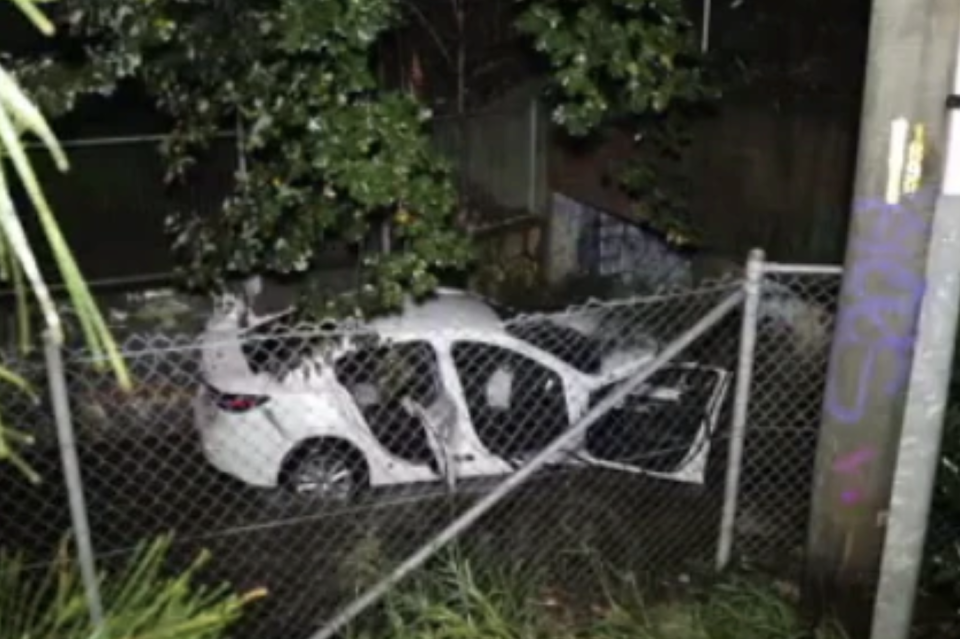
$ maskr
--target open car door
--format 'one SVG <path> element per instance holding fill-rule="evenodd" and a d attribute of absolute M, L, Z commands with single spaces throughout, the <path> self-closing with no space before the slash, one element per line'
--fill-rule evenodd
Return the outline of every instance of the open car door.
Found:
<path fill-rule="evenodd" d="M 703 483 L 712 438 L 730 385 L 731 374 L 723 369 L 690 364 L 675 364 L 660 369 L 639 389 L 599 420 L 587 431 L 584 442 L 585 461 L 598 465 L 693 483 Z M 590 397 L 591 408 L 622 384 L 622 380 L 602 387 Z"/>

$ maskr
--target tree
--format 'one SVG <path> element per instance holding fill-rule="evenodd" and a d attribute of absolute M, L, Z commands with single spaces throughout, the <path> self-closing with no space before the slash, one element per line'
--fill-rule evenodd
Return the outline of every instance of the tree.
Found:
<path fill-rule="evenodd" d="M 687 195 L 690 188 L 682 161 L 684 148 L 690 143 L 691 117 L 701 105 L 719 96 L 716 86 L 706 77 L 703 57 L 696 48 L 694 27 L 685 14 L 682 0 L 596 0 L 586 3 L 563 0 L 529 0 L 516 26 L 533 39 L 534 49 L 547 58 L 551 70 L 549 87 L 554 103 L 553 120 L 574 137 L 587 137 L 612 126 L 631 132 L 637 142 L 637 154 L 614 178 L 637 203 L 636 218 L 663 232 L 669 241 L 680 246 L 698 241 L 689 216 Z"/>
<path fill-rule="evenodd" d="M 703 107 L 716 96 L 714 73 L 707 74 L 704 56 L 697 50 L 696 30 L 685 14 L 682 2 L 675 0 L 592 0 L 458 0 L 422 2 L 400 0 L 407 19 L 384 56 L 396 67 L 390 75 L 401 80 L 407 75 L 426 75 L 424 94 L 461 120 L 469 118 L 471 109 L 481 108 L 513 81 L 539 73 L 545 81 L 554 123 L 577 142 L 598 140 L 612 132 L 633 136 L 637 141 L 637 155 L 624 166 L 611 167 L 609 179 L 634 198 L 636 218 L 659 230 L 674 244 L 686 244 L 696 239 L 689 215 L 687 169 L 683 162 L 693 123 Z M 412 74 L 411 66 L 419 67 L 421 74 Z"/>
<path fill-rule="evenodd" d="M 219 0 L 90 0 L 69 6 L 58 18 L 83 53 L 79 61 L 60 56 L 22 61 L 16 71 L 36 99 L 54 114 L 69 111 L 85 95 L 111 93 L 126 78 L 140 82 L 175 124 L 165 147 L 172 181 L 189 177 L 189 168 L 216 133 L 226 127 L 241 130 L 246 166 L 216 219 L 202 219 L 183 211 L 171 220 L 174 250 L 182 257 L 187 284 L 203 289 L 220 287 L 231 276 L 257 272 L 306 273 L 331 242 L 361 247 L 379 235 L 389 236 L 389 250 L 365 253 L 359 289 L 345 300 L 349 309 L 394 308 L 408 292 L 416 296 L 432 291 L 444 271 L 465 268 L 471 257 L 469 240 L 456 223 L 456 193 L 448 166 L 432 152 L 424 127 L 431 114 L 411 94 L 379 85 L 371 58 L 385 35 L 427 14 L 416 10 L 416 0 L 259 0 L 242 4 Z M 554 120 L 575 135 L 585 135 L 626 118 L 664 113 L 673 103 L 697 95 L 700 77 L 679 0 L 603 0 L 587 3 L 570 0 L 525 0 L 514 27 L 548 63 L 555 98 Z M 444 54 L 455 57 L 458 112 L 465 108 L 464 72 L 471 51 L 456 46 Z M 465 0 L 452 0 L 459 38 L 467 37 Z"/>
<path fill-rule="evenodd" d="M 548 58 L 551 68 L 551 88 L 555 96 L 554 120 L 573 135 L 585 135 L 608 123 L 651 113 L 664 113 L 674 102 L 697 100 L 705 96 L 706 92 L 692 37 L 694 31 L 679 0 L 602 0 L 586 3 L 572 2 L 568 0 L 536 0 L 528 3 L 517 23 L 519 29 L 533 38 L 534 48 Z"/>
<path fill-rule="evenodd" d="M 131 77 L 142 83 L 175 125 L 164 150 L 170 160 L 170 179 L 186 178 L 195 153 L 205 148 L 220 129 L 238 124 L 249 170 L 241 174 L 217 219 L 200 219 L 185 212 L 172 218 L 173 248 L 182 256 L 188 285 L 216 289 L 230 276 L 258 272 L 289 274 L 307 272 L 326 244 L 345 242 L 358 247 L 386 226 L 391 236 L 392 251 L 365 256 L 360 287 L 349 299 L 350 307 L 395 307 L 407 292 L 424 295 L 436 286 L 438 272 L 463 267 L 469 258 L 467 244 L 454 226 L 455 193 L 446 164 L 432 152 L 423 127 L 430 114 L 408 95 L 379 88 L 371 66 L 370 47 L 394 22 L 397 16 L 393 0 L 311 2 L 282 0 L 234 4 L 216 0 L 155 0 L 141 4 L 123 0 L 100 0 L 76 5 L 60 16 L 69 33 L 83 43 L 85 58 L 79 67 L 51 58 L 22 65 L 17 71 L 39 101 L 55 112 L 67 112 L 85 93 L 113 91 L 120 81 Z"/>

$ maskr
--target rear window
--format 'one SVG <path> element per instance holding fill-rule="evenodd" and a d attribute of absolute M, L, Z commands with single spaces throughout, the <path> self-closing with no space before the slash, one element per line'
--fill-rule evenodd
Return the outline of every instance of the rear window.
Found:
<path fill-rule="evenodd" d="M 430 344 L 423 342 L 404 342 L 352 350 L 339 357 L 334 365 L 337 378 L 354 396 L 360 405 L 396 402 L 405 397 L 427 407 L 435 403 L 439 398 L 441 391 L 441 380 L 435 352 Z"/>
<path fill-rule="evenodd" d="M 292 313 L 259 324 L 244 331 L 241 348 L 247 364 L 255 374 L 266 373 L 274 375 L 283 375 L 299 367 L 312 352 L 311 340 L 302 331 L 298 332 L 295 317 Z"/>

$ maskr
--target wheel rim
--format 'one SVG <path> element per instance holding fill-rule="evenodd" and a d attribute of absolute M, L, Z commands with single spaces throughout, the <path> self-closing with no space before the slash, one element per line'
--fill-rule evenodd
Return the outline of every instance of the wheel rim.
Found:
<path fill-rule="evenodd" d="M 324 500 L 344 501 L 352 495 L 354 488 L 354 479 L 352 471 L 348 463 L 344 460 L 334 459 L 321 455 L 314 455 L 305 460 L 300 466 L 295 479 L 295 489 L 298 494 Z"/>

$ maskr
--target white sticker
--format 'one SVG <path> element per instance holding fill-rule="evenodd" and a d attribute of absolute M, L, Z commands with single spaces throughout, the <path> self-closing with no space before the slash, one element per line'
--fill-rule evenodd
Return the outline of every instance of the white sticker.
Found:
<path fill-rule="evenodd" d="M 888 170 L 885 199 L 888 204 L 898 204 L 901 196 L 901 188 L 909 130 L 909 121 L 905 118 L 898 118 L 891 123 L 890 147 L 887 160 Z"/>

